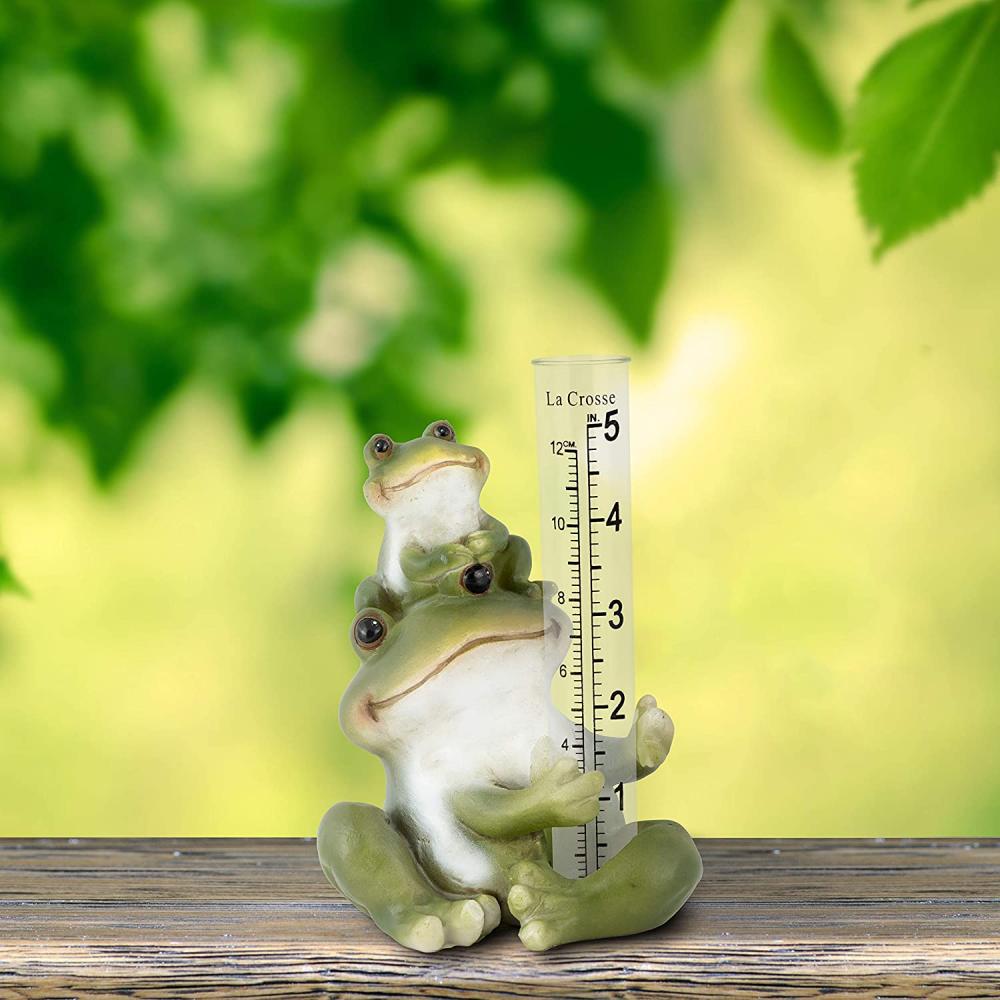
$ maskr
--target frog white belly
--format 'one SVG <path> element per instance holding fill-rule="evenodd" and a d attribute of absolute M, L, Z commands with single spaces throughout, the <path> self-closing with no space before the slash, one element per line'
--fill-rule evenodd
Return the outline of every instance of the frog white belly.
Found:
<path fill-rule="evenodd" d="M 489 850 L 454 815 L 450 801 L 455 790 L 483 784 L 515 788 L 529 785 L 531 749 L 563 719 L 553 711 L 549 697 L 551 673 L 544 663 L 540 641 L 505 642 L 481 647 L 466 654 L 394 706 L 393 731 L 406 734 L 386 764 L 388 788 L 386 810 L 404 829 L 417 856 L 446 876 L 453 891 L 470 890 L 501 892 L 506 879 Z"/>
<path fill-rule="evenodd" d="M 378 560 L 378 573 L 384 586 L 393 593 L 403 594 L 409 585 L 400 565 L 400 556 L 406 546 L 415 545 L 425 550 L 460 541 L 471 533 L 485 526 L 486 516 L 479 506 L 478 493 L 471 495 L 466 487 L 467 470 L 458 467 L 443 469 L 430 478 L 417 483 L 396 500 L 392 512 L 386 515 L 385 533 Z M 441 495 L 448 499 L 448 503 L 441 503 Z"/>

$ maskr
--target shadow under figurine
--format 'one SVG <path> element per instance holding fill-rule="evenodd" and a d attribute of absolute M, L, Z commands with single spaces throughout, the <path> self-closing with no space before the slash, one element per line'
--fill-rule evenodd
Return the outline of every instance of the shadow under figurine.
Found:
<path fill-rule="evenodd" d="M 551 703 L 550 683 L 569 646 L 570 621 L 548 597 L 551 587 L 527 580 L 532 560 L 528 544 L 482 510 L 478 501 L 490 467 L 484 452 L 457 442 L 451 424 L 438 420 L 414 441 L 399 443 L 378 434 L 364 448 L 370 473 L 364 491 L 369 504 L 386 522 L 377 573 L 363 581 L 356 592 L 352 640 L 362 664 L 340 703 L 340 722 L 349 739 L 382 759 L 388 780 L 385 811 L 369 804 L 338 803 L 325 814 L 318 833 L 319 858 L 329 880 L 401 945 L 424 952 L 478 942 L 504 921 L 520 924 L 520 940 L 538 952 L 572 941 L 633 934 L 662 925 L 685 903 L 702 875 L 701 859 L 687 831 L 672 821 L 640 822 L 636 835 L 596 872 L 580 880 L 567 879 L 552 869 L 550 829 L 587 823 L 597 815 L 602 786 L 651 774 L 666 758 L 673 736 L 672 722 L 649 695 L 638 701 L 631 738 L 605 739 L 606 763 L 600 772 L 581 773 L 574 758 L 555 747 L 574 728 Z"/>

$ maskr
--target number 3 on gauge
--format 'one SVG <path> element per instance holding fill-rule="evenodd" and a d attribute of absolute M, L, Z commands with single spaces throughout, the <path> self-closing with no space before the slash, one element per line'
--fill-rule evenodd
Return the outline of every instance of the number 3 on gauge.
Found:
<path fill-rule="evenodd" d="M 613 599 L 609 604 L 609 610 L 611 614 L 609 618 L 609 624 L 611 628 L 616 630 L 621 628 L 624 622 L 623 604 L 621 600 L 617 599 Z"/>

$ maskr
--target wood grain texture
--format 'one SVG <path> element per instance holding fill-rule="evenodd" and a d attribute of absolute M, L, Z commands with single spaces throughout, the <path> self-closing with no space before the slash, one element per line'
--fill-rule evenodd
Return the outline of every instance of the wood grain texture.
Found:
<path fill-rule="evenodd" d="M 1000 840 L 701 840 L 706 876 L 686 908 L 666 927 L 637 937 L 569 946 L 539 955 L 524 950 L 511 930 L 502 928 L 479 946 L 424 957 L 391 942 L 324 881 L 311 840 L 0 840 L 0 997 L 125 996 L 148 998 L 184 996 L 319 997 L 556 997 L 781 996 L 1000 997 Z"/>

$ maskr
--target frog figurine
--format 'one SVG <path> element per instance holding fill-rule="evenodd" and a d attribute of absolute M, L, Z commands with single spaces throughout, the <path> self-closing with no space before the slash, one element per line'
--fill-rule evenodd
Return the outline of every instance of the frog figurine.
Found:
<path fill-rule="evenodd" d="M 458 443 L 453 427 L 445 419 L 431 423 L 420 438 L 398 444 L 385 434 L 374 434 L 363 451 L 370 472 L 363 491 L 369 506 L 385 520 L 385 530 L 376 573 L 362 582 L 355 596 L 355 609 L 371 605 L 399 614 L 404 603 L 430 595 L 442 585 L 454 593 L 460 585 L 457 570 L 476 564 L 479 585 L 488 586 L 494 573 L 500 573 L 507 588 L 533 593 L 535 588 L 527 578 L 530 570 L 530 549 L 523 538 L 510 535 L 505 525 L 480 508 L 480 495 L 489 473 L 489 460 L 480 449 Z"/>
<path fill-rule="evenodd" d="M 385 809 L 364 803 L 338 802 L 323 816 L 316 845 L 326 877 L 399 944 L 423 952 L 474 944 L 504 921 L 518 925 L 522 944 L 538 952 L 573 941 L 638 933 L 662 925 L 684 904 L 701 877 L 703 863 L 684 828 L 671 821 L 645 822 L 598 871 L 580 880 L 565 878 L 551 867 L 551 829 L 586 824 L 597 815 L 602 788 L 650 774 L 667 758 L 674 725 L 650 695 L 638 702 L 630 738 L 604 739 L 603 771 L 581 773 L 574 758 L 556 748 L 574 730 L 550 700 L 551 681 L 570 644 L 570 621 L 540 585 L 521 585 L 530 570 L 530 551 L 517 547 L 517 572 L 482 573 L 484 553 L 501 557 L 511 537 L 477 507 L 488 464 L 481 451 L 456 444 L 450 425 L 438 421 L 412 449 L 400 450 L 400 464 L 390 477 L 375 473 L 380 435 L 368 442 L 365 455 L 373 472 L 364 488 L 370 503 L 387 517 L 387 532 L 399 530 L 380 556 L 379 573 L 361 585 L 350 637 L 361 663 L 340 704 L 340 724 L 351 741 L 381 758 L 388 782 Z M 414 504 L 408 516 L 378 507 L 384 493 L 391 504 Z M 423 481 L 434 490 L 405 501 L 406 490 Z M 421 517 L 433 523 L 433 529 L 421 529 Z"/>

